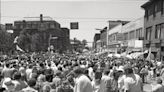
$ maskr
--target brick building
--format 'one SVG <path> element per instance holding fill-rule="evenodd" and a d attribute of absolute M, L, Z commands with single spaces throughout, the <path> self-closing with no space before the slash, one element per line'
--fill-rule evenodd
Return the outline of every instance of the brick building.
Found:
<path fill-rule="evenodd" d="M 147 50 L 150 48 L 151 48 L 151 51 L 153 55 L 154 53 L 154 57 L 160 59 L 164 60 L 164 16 L 163 18 L 164 14 L 164 0 L 149 0 L 149 1 L 142 5 L 141 7 L 145 10 L 144 23 L 144 49 Z"/>
<path fill-rule="evenodd" d="M 26 44 L 24 48 L 27 51 L 46 51 L 49 46 L 52 45 L 54 46 L 54 49 L 60 51 L 60 50 L 64 50 L 67 48 L 62 44 L 66 44 L 66 46 L 69 46 L 69 29 L 61 28 L 59 23 L 54 20 L 53 20 L 49 17 L 43 17 L 42 13 L 39 18 L 38 16 L 35 21 L 33 17 L 31 18 L 26 18 L 26 20 L 20 21 L 15 21 L 14 24 L 14 37 L 19 36 L 22 31 L 25 30 L 30 35 L 31 39 L 32 39 L 30 44 Z M 67 43 L 64 43 L 65 42 Z"/>

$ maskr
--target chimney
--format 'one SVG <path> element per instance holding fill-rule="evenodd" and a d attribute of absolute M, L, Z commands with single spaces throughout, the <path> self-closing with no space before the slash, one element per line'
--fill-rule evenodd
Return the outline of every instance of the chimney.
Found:
<path fill-rule="evenodd" d="M 43 16 L 44 15 L 40 14 L 40 21 L 43 22 Z"/>

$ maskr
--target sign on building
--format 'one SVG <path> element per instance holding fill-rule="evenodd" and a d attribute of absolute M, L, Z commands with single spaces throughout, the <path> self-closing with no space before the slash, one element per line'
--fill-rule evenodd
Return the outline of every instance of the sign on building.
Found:
<path fill-rule="evenodd" d="M 77 22 L 71 22 L 70 25 L 70 29 L 79 29 L 79 23 Z"/>
<path fill-rule="evenodd" d="M 119 32 L 116 36 L 116 40 L 119 41 L 123 41 L 124 39 L 124 35 L 120 33 Z"/>

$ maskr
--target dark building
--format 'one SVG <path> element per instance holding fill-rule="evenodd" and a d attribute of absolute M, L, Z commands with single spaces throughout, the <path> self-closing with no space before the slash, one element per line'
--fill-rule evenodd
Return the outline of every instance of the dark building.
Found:
<path fill-rule="evenodd" d="M 144 49 L 147 50 L 150 48 L 151 48 L 151 51 L 153 55 L 154 53 L 154 57 L 159 59 L 164 60 L 164 16 L 163 18 L 164 14 L 164 0 L 149 0 L 149 1 L 142 5 L 141 7 L 145 10 L 144 23 Z"/>
<path fill-rule="evenodd" d="M 70 30 L 67 28 L 61 28 L 62 30 L 62 35 L 61 39 L 63 42 L 62 41 L 63 46 L 62 44 L 63 47 L 63 50 L 66 51 L 66 50 L 70 50 Z"/>
<path fill-rule="evenodd" d="M 96 49 L 97 47 L 96 43 L 99 39 L 100 41 L 100 33 L 96 33 L 94 36 L 93 48 Z"/>
<path fill-rule="evenodd" d="M 59 50 L 57 51 L 63 50 L 63 43 L 66 38 L 69 39 L 69 37 L 64 37 L 68 35 L 69 35 L 69 30 L 65 31 L 60 28 L 60 24 L 54 20 L 53 20 L 49 17 L 43 17 L 42 13 L 39 18 L 38 16 L 37 18 L 36 16 L 37 20 L 34 20 L 34 17 L 26 18 L 26 20 L 20 21 L 15 21 L 14 24 L 14 36 L 20 36 L 20 34 L 28 33 L 28 36 L 30 36 L 31 42 L 28 44 L 24 44 L 26 45 L 21 48 L 23 48 L 27 51 L 46 51 L 49 46 L 52 45 L 53 45 L 55 50 Z"/>

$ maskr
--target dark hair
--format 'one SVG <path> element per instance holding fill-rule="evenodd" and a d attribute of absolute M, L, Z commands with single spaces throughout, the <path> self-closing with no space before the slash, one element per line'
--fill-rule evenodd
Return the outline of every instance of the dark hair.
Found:
<path fill-rule="evenodd" d="M 110 70 L 106 69 L 104 71 L 105 76 L 106 74 L 107 76 L 110 72 Z"/>
<path fill-rule="evenodd" d="M 51 82 L 52 82 L 53 76 L 54 75 L 48 74 L 45 76 L 46 81 Z"/>
<path fill-rule="evenodd" d="M 78 67 L 78 68 L 74 70 L 74 73 L 77 74 L 83 74 L 83 69 Z"/>
<path fill-rule="evenodd" d="M 8 63 L 6 63 L 6 67 L 9 68 L 10 64 Z"/>
<path fill-rule="evenodd" d="M 16 72 L 14 75 L 14 79 L 17 80 L 21 79 L 21 73 L 20 72 Z"/>
<path fill-rule="evenodd" d="M 36 79 L 31 79 L 27 82 L 30 87 L 34 87 L 36 84 Z"/>
<path fill-rule="evenodd" d="M 131 68 L 126 68 L 125 70 L 125 74 L 133 74 L 133 69 Z"/>
<path fill-rule="evenodd" d="M 102 75 L 102 72 L 100 71 L 96 71 L 95 74 L 95 79 L 101 79 Z"/>

